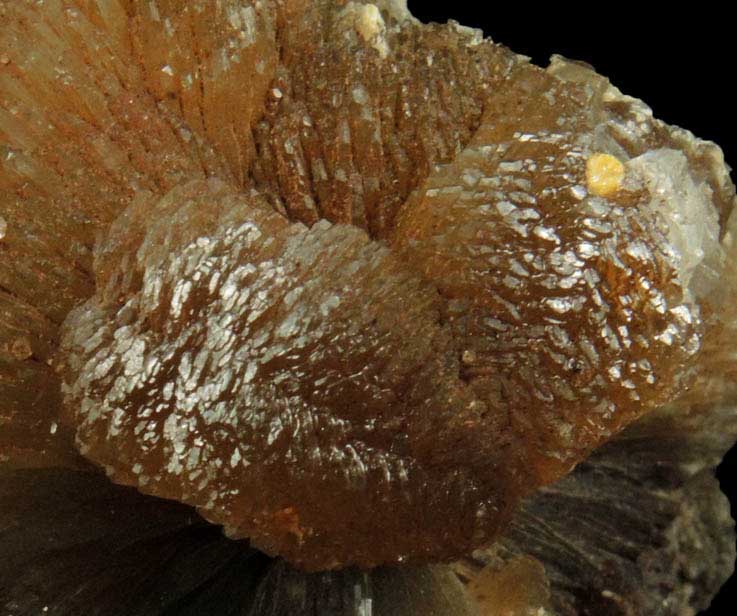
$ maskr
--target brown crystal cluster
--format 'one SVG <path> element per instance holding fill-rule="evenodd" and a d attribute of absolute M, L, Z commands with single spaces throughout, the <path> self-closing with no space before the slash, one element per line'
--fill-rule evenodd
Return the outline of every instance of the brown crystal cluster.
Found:
<path fill-rule="evenodd" d="M 589 68 L 557 58 L 546 71 L 462 27 L 418 24 L 395 2 L 278 0 L 47 2 L 0 2 L 0 250 L 3 355 L 0 359 L 0 420 L 14 427 L 0 435 L 0 453 L 9 464 L 34 451 L 66 464 L 75 463 L 68 432 L 84 457 L 104 467 L 114 481 L 192 505 L 233 536 L 309 569 L 451 559 L 494 541 L 521 498 L 559 478 L 625 425 L 679 396 L 697 375 L 700 348 L 720 333 L 718 284 L 733 249 L 727 225 L 735 197 L 718 148 L 654 120 L 645 105 L 623 95 Z M 60 421 L 55 367 L 63 380 L 64 418 Z"/>

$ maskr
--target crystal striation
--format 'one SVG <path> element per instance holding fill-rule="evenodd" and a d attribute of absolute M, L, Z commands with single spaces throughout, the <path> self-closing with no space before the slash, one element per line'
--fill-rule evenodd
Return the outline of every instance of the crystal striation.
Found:
<path fill-rule="evenodd" d="M 590 68 L 556 57 L 545 70 L 457 24 L 421 25 L 398 2 L 275 0 L 50 2 L 0 2 L 0 118 L 0 247 L 8 257 L 0 263 L 3 344 L 0 418 L 14 427 L 12 436 L 0 435 L 0 456 L 16 466 L 31 452 L 43 452 L 43 464 L 80 465 L 71 443 L 117 482 L 191 505 L 231 535 L 307 569 L 450 560 L 497 540 L 523 498 L 564 476 L 600 445 L 634 421 L 685 395 L 690 385 L 733 370 L 733 358 L 713 343 L 736 340 L 726 318 L 734 290 L 719 283 L 732 275 L 735 194 L 718 147 L 655 120 L 646 105 L 624 95 Z M 727 387 L 704 387 L 716 401 L 731 395 Z"/>

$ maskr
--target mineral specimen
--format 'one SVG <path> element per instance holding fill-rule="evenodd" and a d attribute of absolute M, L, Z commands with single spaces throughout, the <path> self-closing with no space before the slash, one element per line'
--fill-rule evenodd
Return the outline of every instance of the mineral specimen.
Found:
<path fill-rule="evenodd" d="M 0 363 L 0 453 L 6 468 L 65 467 L 88 472 L 71 444 L 120 484 L 190 505 L 229 535 L 309 570 L 452 560 L 502 538 L 505 554 L 479 553 L 464 571 L 497 564 L 472 585 L 501 589 L 510 576 L 539 573 L 541 591 L 504 599 L 575 610 L 577 595 L 560 598 L 561 579 L 545 579 L 550 553 L 503 534 L 522 500 L 569 473 L 597 447 L 643 416 L 708 425 L 709 413 L 733 400 L 735 290 L 720 283 L 735 277 L 735 194 L 719 148 L 653 119 L 649 109 L 583 65 L 555 57 L 546 70 L 458 25 L 421 25 L 397 2 L 290 0 L 48 2 L 0 2 L 0 248 L 1 356 Z M 709 482 L 696 489 L 685 469 L 674 492 L 715 491 Z M 536 508 L 545 491 L 522 507 L 542 518 L 556 514 Z M 652 527 L 681 523 L 675 509 Z"/>

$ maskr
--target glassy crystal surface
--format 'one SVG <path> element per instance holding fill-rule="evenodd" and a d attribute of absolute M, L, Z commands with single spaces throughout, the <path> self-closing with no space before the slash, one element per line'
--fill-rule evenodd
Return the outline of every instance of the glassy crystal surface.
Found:
<path fill-rule="evenodd" d="M 592 451 L 633 422 L 669 404 L 691 414 L 697 386 L 702 405 L 729 399 L 734 347 L 734 191 L 718 147 L 655 120 L 646 105 L 623 94 L 588 67 L 556 57 L 545 70 L 459 25 L 421 25 L 397 2 L 268 1 L 176 2 L 153 1 L 53 2 L 0 2 L 0 247 L 1 356 L 0 367 L 0 455 L 7 466 L 84 466 L 75 449 L 119 483 L 190 505 L 229 535 L 310 570 L 450 560 L 491 544 L 507 526 L 521 500 L 567 474 Z"/>

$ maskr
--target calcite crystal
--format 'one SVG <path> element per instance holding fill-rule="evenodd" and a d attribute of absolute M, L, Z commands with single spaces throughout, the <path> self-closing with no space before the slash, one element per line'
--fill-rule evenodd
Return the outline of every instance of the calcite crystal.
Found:
<path fill-rule="evenodd" d="M 57 466 L 87 468 L 72 446 L 118 483 L 189 505 L 235 538 L 310 570 L 448 561 L 501 538 L 521 500 L 566 475 L 592 451 L 637 420 L 668 407 L 678 417 L 703 416 L 734 398 L 735 192 L 718 147 L 655 120 L 647 107 L 583 65 L 556 57 L 545 70 L 461 26 L 420 25 L 400 2 L 305 0 L 0 2 L 0 328 L 4 353 L 0 359 L 0 455 L 7 468 Z M 489 585 L 539 567 L 519 541 L 507 549 L 513 572 L 487 576 Z M 544 604 L 560 606 L 555 584 L 543 579 Z M 481 554 L 467 570 L 490 562 Z"/>

